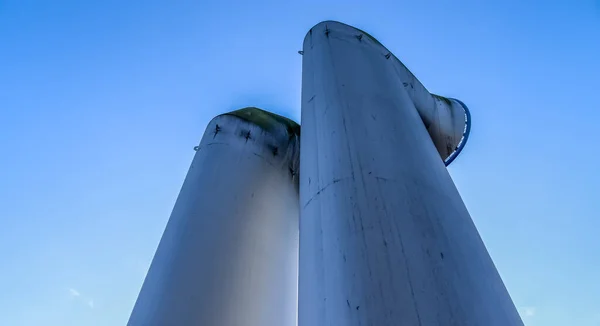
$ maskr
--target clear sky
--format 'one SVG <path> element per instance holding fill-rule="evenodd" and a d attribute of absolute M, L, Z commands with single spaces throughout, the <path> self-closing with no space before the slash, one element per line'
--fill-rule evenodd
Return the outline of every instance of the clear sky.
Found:
<path fill-rule="evenodd" d="M 395 53 L 432 92 L 461 99 L 472 109 L 473 127 L 469 143 L 450 171 L 527 326 L 600 325 L 600 172 L 597 166 L 600 159 L 600 0 L 528 1 L 257 1 L 51 1 L 3 0 L 0 9 L 0 325 L 96 326 L 125 325 L 205 125 L 214 115 L 252 104 L 299 120 L 302 40 L 309 28 L 323 19 L 340 20 L 370 32 Z"/>

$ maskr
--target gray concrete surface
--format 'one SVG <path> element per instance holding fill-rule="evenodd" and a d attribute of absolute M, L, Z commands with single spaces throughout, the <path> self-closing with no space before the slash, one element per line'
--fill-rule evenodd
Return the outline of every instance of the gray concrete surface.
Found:
<path fill-rule="evenodd" d="M 396 326 L 401 325 L 510 326 L 523 325 L 516 309 L 443 162 L 444 154 L 435 143 L 436 133 L 429 133 L 425 123 L 434 123 L 440 107 L 434 97 L 414 79 L 406 86 L 409 73 L 403 65 L 396 63 L 381 44 L 358 29 L 336 22 L 323 22 L 312 28 L 305 38 L 303 47 L 300 212 L 299 326 Z M 459 114 L 453 112 L 454 103 L 440 100 L 448 105 L 447 122 L 441 121 L 436 128 L 455 135 L 451 142 L 456 142 L 461 130 Z M 457 127 L 447 129 L 444 125 Z"/>
<path fill-rule="evenodd" d="M 298 223 L 298 126 L 293 122 L 256 109 L 246 109 L 214 118 L 208 126 L 196 153 L 128 323 L 132 326 L 185 326 L 189 325 L 214 326 L 294 326 L 297 321 Z"/>

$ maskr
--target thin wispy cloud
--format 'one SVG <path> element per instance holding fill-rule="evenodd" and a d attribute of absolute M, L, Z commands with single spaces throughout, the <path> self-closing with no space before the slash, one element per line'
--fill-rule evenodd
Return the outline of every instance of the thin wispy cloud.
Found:
<path fill-rule="evenodd" d="M 69 288 L 68 291 L 71 297 L 76 298 L 75 300 L 87 305 L 89 308 L 93 309 L 95 305 L 93 299 L 86 296 L 84 296 L 77 290 L 73 288 Z"/>
<path fill-rule="evenodd" d="M 535 315 L 536 313 L 536 308 L 534 307 L 522 307 L 520 310 L 521 315 L 524 317 L 531 317 Z"/>

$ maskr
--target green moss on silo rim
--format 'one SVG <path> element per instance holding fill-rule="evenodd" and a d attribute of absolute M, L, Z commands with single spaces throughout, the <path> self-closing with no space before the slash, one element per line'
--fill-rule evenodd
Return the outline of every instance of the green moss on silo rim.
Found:
<path fill-rule="evenodd" d="M 431 94 L 433 97 L 442 101 L 449 105 L 452 105 L 451 101 L 448 98 L 434 94 Z"/>
<path fill-rule="evenodd" d="M 291 138 L 295 135 L 300 136 L 300 125 L 290 119 L 255 107 L 248 107 L 223 114 L 224 115 L 229 115 L 234 116 L 246 121 L 254 124 L 267 131 L 274 131 L 278 126 L 283 125 L 287 128 L 288 136 Z"/>

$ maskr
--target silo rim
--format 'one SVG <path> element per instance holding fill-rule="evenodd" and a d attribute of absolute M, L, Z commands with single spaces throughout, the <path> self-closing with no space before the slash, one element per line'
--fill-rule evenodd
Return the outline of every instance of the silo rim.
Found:
<path fill-rule="evenodd" d="M 449 166 L 458 156 L 464 148 L 468 140 L 471 131 L 471 127 L 472 121 L 470 112 L 467 106 L 461 101 L 457 99 L 453 98 L 448 99 L 455 101 L 460 104 L 463 108 L 465 115 L 465 128 L 461 139 L 454 152 L 447 158 L 444 161 L 445 166 Z"/>

